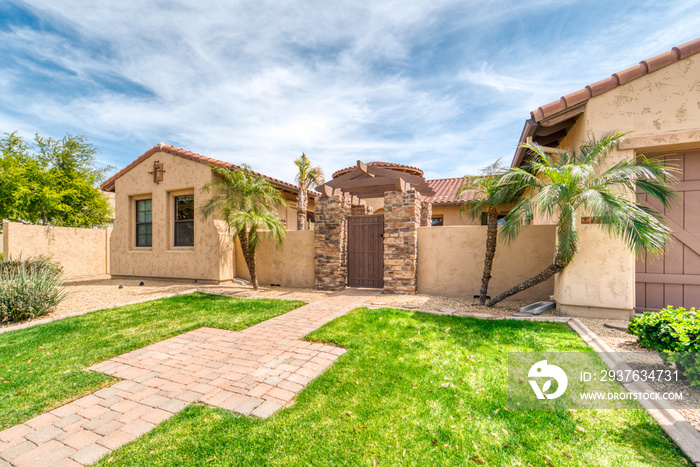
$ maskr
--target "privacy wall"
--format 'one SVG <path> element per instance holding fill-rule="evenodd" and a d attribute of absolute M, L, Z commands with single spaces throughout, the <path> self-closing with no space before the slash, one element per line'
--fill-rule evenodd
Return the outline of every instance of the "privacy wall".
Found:
<path fill-rule="evenodd" d="M 3 226 L 3 252 L 4 258 L 25 258 L 42 255 L 49 256 L 63 266 L 65 277 L 71 279 L 110 274 L 110 241 L 112 229 L 98 229 L 76 228 L 33 225 L 4 221 Z"/>
<path fill-rule="evenodd" d="M 314 288 L 314 230 L 305 231 L 288 231 L 286 239 L 281 247 L 277 247 L 274 240 L 269 238 L 264 238 L 256 254 L 256 263 L 259 285 L 268 285 L 272 284 L 289 287 L 295 287 Z M 236 240 L 235 277 L 250 280 L 250 276 L 248 272 L 239 242 Z"/>
<path fill-rule="evenodd" d="M 418 293 L 468 298 L 479 294 L 483 272 L 487 226 L 445 226 L 443 227 L 420 227 L 418 233 Z M 543 270 L 553 261 L 555 243 L 555 226 L 547 225 L 527 227 L 512 244 L 506 245 L 499 241 L 494 262 L 491 280 L 489 286 L 489 295 L 493 297 Z M 551 279 L 516 295 L 511 299 L 532 300 L 548 299 L 554 290 L 554 281 Z"/>

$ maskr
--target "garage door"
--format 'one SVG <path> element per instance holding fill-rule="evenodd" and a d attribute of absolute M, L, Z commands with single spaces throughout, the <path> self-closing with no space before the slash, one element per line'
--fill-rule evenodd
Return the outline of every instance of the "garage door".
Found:
<path fill-rule="evenodd" d="M 658 201 L 648 200 L 646 195 L 638 194 L 638 200 L 664 213 L 667 223 L 673 234 L 672 241 L 664 255 L 656 258 L 651 257 L 638 259 L 636 265 L 636 311 L 658 310 L 668 305 L 700 308 L 700 150 L 684 152 L 680 152 L 664 157 L 666 164 L 677 169 L 678 184 L 674 187 L 678 193 L 678 199 L 670 208 L 664 209 Z"/>

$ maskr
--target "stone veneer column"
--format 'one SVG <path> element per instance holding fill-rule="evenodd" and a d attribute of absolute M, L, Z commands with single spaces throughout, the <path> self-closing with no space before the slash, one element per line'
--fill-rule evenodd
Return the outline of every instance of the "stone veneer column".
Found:
<path fill-rule="evenodd" d="M 421 202 L 421 208 L 420 225 L 429 227 L 432 226 L 432 203 L 426 200 Z"/>
<path fill-rule="evenodd" d="M 343 290 L 347 285 L 347 218 L 350 213 L 350 204 L 346 197 L 334 195 L 329 197 L 325 196 L 316 199 L 315 207 L 314 244 L 315 262 L 315 288 L 322 290 Z"/>
<path fill-rule="evenodd" d="M 421 214 L 421 195 L 411 188 L 404 191 L 385 192 L 384 201 L 384 289 L 385 293 L 408 294 L 416 293 L 417 281 L 417 237 Z"/>

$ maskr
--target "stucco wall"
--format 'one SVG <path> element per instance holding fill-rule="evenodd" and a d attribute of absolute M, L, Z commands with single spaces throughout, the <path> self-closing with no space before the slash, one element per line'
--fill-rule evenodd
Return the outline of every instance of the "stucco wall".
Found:
<path fill-rule="evenodd" d="M 418 233 L 418 293 L 470 298 L 479 294 L 484 262 L 486 234 L 486 226 L 446 226 L 444 227 L 420 227 Z M 546 268 L 552 261 L 554 250 L 555 227 L 551 226 L 531 226 L 524 230 L 514 243 L 506 245 L 500 242 L 497 248 L 488 294 L 493 297 Z M 533 300 L 548 299 L 553 292 L 553 279 L 513 296 L 514 299 Z"/>
<path fill-rule="evenodd" d="M 597 225 L 579 225 L 580 239 L 579 250 L 570 265 L 557 275 L 555 286 L 555 297 L 560 310 L 568 315 L 607 318 L 628 318 L 632 316 L 634 303 L 629 300 L 635 293 L 635 260 L 622 240 L 609 238 Z"/>
<path fill-rule="evenodd" d="M 470 225 L 480 226 L 482 221 L 478 218 L 474 219 L 467 212 L 461 213 L 461 209 L 460 206 L 432 206 L 432 216 L 435 217 L 442 215 L 443 217 L 443 226 Z"/>
<path fill-rule="evenodd" d="M 699 129 L 700 122 L 700 57 L 695 55 L 632 81 L 589 100 L 582 118 L 582 127 L 576 139 L 581 142 L 589 132 L 599 136 L 608 131 L 635 131 L 629 136 L 636 137 L 643 135 L 656 135 L 682 130 Z"/>
<path fill-rule="evenodd" d="M 26 225 L 21 223 L 3 222 L 3 252 L 4 258 L 25 258 L 42 255 L 50 256 L 54 260 L 62 265 L 66 278 L 71 279 L 109 274 L 109 245 L 112 229 L 94 229 L 59 227 L 35 225 Z"/>
<path fill-rule="evenodd" d="M 233 275 L 233 247 L 225 225 L 219 220 L 204 221 L 198 209 L 212 194 L 202 193 L 201 188 L 213 178 L 209 166 L 166 153 L 158 152 L 117 179 L 115 185 L 115 219 L 111 252 L 111 274 L 117 276 L 158 277 L 219 281 L 230 280 Z M 174 212 L 173 197 L 193 193 L 196 210 L 194 222 L 194 247 L 174 247 L 173 220 Z M 152 198 L 152 247 L 135 247 L 135 200 Z M 153 163 L 157 159 L 164 167 L 163 181 L 157 184 L 153 180 L 153 175 L 148 173 L 153 170 Z"/>
<path fill-rule="evenodd" d="M 575 148 L 595 134 L 597 138 L 610 131 L 632 132 L 625 143 L 608 157 L 607 166 L 622 160 L 632 158 L 635 154 L 655 152 L 662 150 L 671 152 L 676 148 L 700 147 L 700 85 L 700 58 L 696 55 L 651 73 L 590 99 L 586 105 L 586 109 L 562 143 L 560 147 Z M 596 228 L 581 226 L 581 249 L 572 264 L 556 278 L 555 295 L 556 301 L 564 305 L 561 310 L 580 315 L 614 317 L 630 316 L 635 306 L 635 279 L 634 256 L 622 241 L 607 237 Z"/>
<path fill-rule="evenodd" d="M 289 287 L 301 287 L 310 288 L 314 287 L 314 231 L 289 231 L 282 247 L 278 248 L 272 239 L 264 238 L 256 254 L 256 264 L 259 284 L 263 285 L 276 284 Z M 251 280 L 241 250 L 240 243 L 236 241 L 236 277 Z"/>

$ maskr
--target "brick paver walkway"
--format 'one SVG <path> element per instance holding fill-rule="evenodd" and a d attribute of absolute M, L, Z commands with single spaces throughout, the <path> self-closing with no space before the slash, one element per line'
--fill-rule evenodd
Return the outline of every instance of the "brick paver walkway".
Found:
<path fill-rule="evenodd" d="M 233 411 L 237 413 L 265 418 L 292 402 L 298 392 L 333 363 L 345 350 L 341 348 L 306 342 L 299 339 L 330 321 L 361 305 L 380 291 L 373 290 L 350 289 L 237 332 L 210 328 L 200 328 L 92 366 L 89 370 L 102 372 L 123 379 L 118 383 L 1 432 L 0 437 L 0 467 L 18 466 L 74 466 L 92 464 L 115 449 L 135 439 L 193 402 L 199 402 Z"/>

